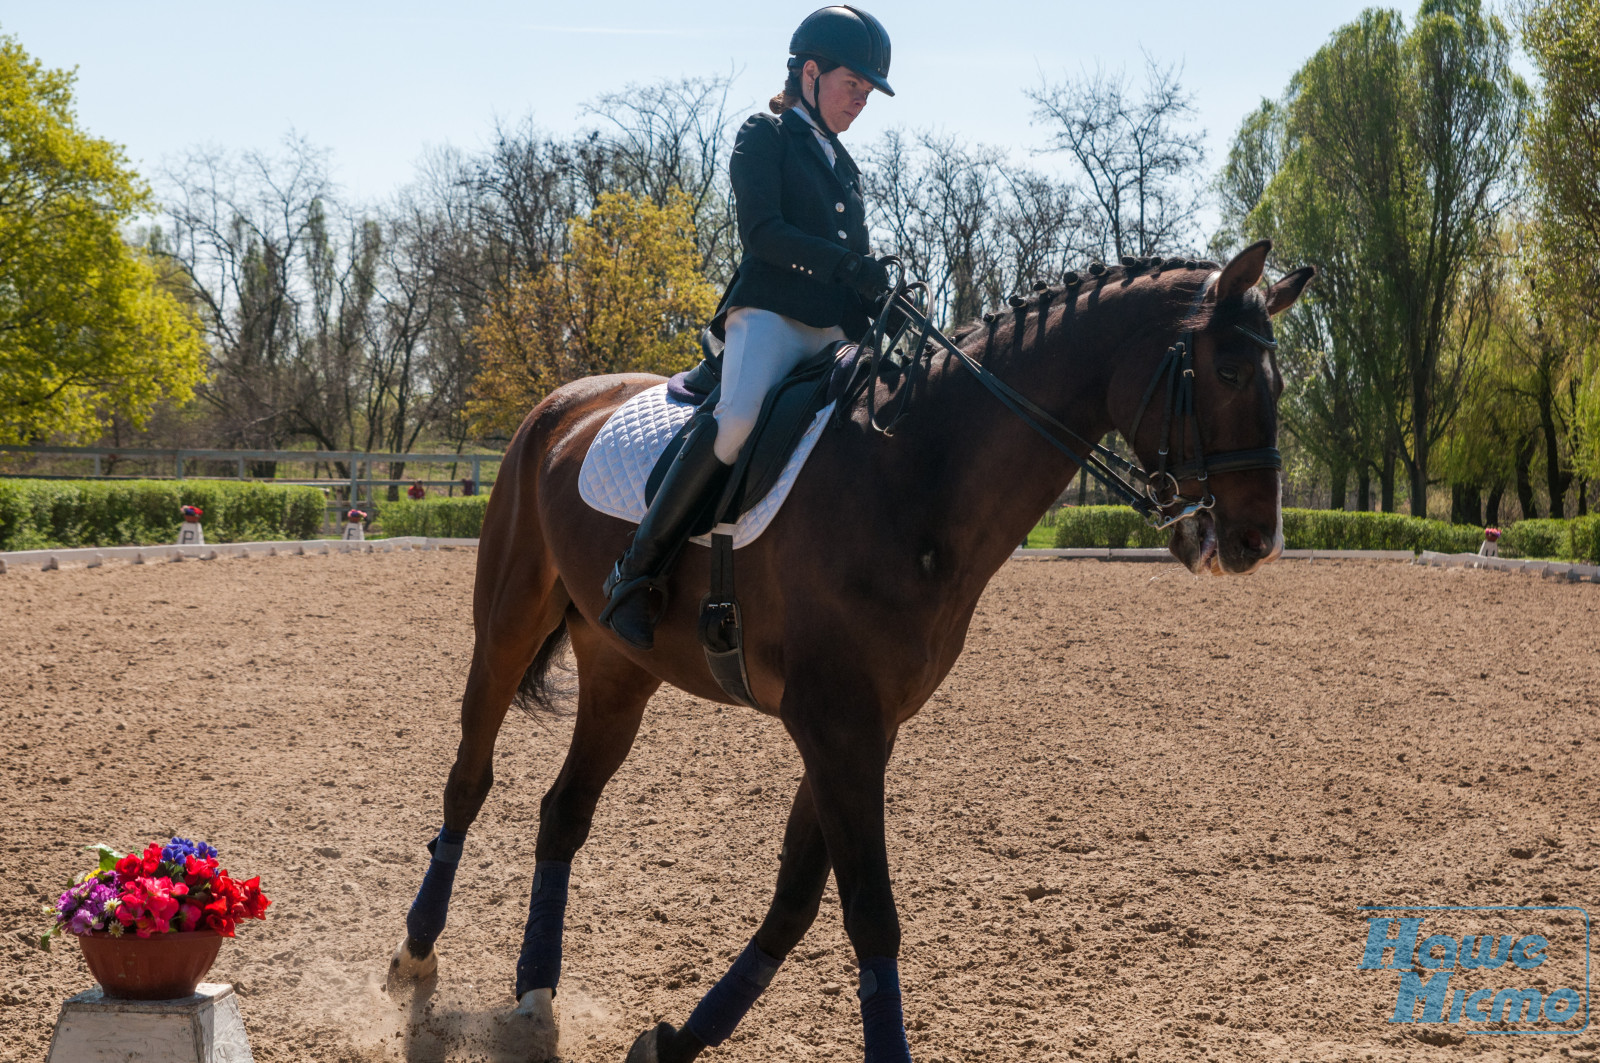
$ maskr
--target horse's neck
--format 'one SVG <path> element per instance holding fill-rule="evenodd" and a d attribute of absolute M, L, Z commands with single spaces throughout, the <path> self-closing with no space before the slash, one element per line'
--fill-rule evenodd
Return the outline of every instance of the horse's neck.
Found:
<path fill-rule="evenodd" d="M 1022 541 L 1048 507 L 1065 489 L 1079 467 L 1003 406 L 953 356 L 936 357 L 926 397 L 913 408 L 918 428 L 913 445 L 940 472 L 942 481 L 931 497 L 934 520 L 947 529 L 962 559 L 992 573 Z M 1093 306 L 1061 307 L 1058 302 L 1044 316 L 1030 306 L 1021 342 L 1014 341 L 1011 328 L 966 349 L 981 359 L 991 371 L 1086 439 L 1095 442 L 1111 427 L 1105 399 L 1110 376 L 1106 354 L 1114 340 L 1102 325 L 1109 308 Z"/>

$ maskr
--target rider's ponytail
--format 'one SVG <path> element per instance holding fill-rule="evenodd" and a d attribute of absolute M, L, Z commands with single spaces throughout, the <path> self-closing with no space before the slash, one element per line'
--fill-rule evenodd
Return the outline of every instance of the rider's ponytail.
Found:
<path fill-rule="evenodd" d="M 802 75 L 805 60 L 810 59 L 817 63 L 819 70 L 819 76 L 837 68 L 840 64 L 834 61 L 813 56 L 796 56 L 790 63 L 786 80 L 782 90 L 771 98 L 768 105 L 772 113 L 780 115 L 802 102 Z"/>

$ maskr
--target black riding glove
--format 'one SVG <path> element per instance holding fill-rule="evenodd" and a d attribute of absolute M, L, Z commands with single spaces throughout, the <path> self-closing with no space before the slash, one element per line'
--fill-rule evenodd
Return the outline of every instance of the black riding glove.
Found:
<path fill-rule="evenodd" d="M 891 288 L 887 268 L 882 262 L 870 256 L 863 256 L 852 252 L 843 258 L 836 270 L 836 280 L 849 286 L 869 300 L 875 301 Z"/>

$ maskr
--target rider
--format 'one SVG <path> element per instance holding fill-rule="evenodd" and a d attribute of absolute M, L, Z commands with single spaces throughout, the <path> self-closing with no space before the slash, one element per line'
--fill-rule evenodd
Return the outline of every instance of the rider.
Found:
<path fill-rule="evenodd" d="M 720 396 L 712 422 L 691 429 L 627 550 L 603 586 L 609 601 L 601 617 L 623 639 L 644 650 L 652 647 L 654 623 L 648 594 L 665 576 L 689 528 L 740 453 L 769 390 L 800 362 L 834 341 L 858 337 L 867 330 L 872 303 L 890 286 L 885 266 L 870 255 L 859 170 L 838 139 L 859 114 L 873 88 L 894 96 L 886 79 L 890 63 L 890 39 L 877 18 L 853 6 L 829 6 L 809 14 L 790 39 L 787 83 L 768 105 L 773 115 L 757 113 L 745 121 L 737 136 L 729 170 L 744 254 L 711 327 L 724 341 Z"/>

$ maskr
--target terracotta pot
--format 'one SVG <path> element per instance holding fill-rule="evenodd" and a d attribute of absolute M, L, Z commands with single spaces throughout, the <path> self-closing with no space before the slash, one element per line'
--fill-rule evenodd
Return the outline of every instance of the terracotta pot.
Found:
<path fill-rule="evenodd" d="M 190 996 L 214 963 L 224 938 L 211 929 L 154 935 L 141 939 L 131 932 L 118 936 L 100 932 L 77 936 L 86 962 L 107 997 L 137 1000 L 162 1000 Z"/>

